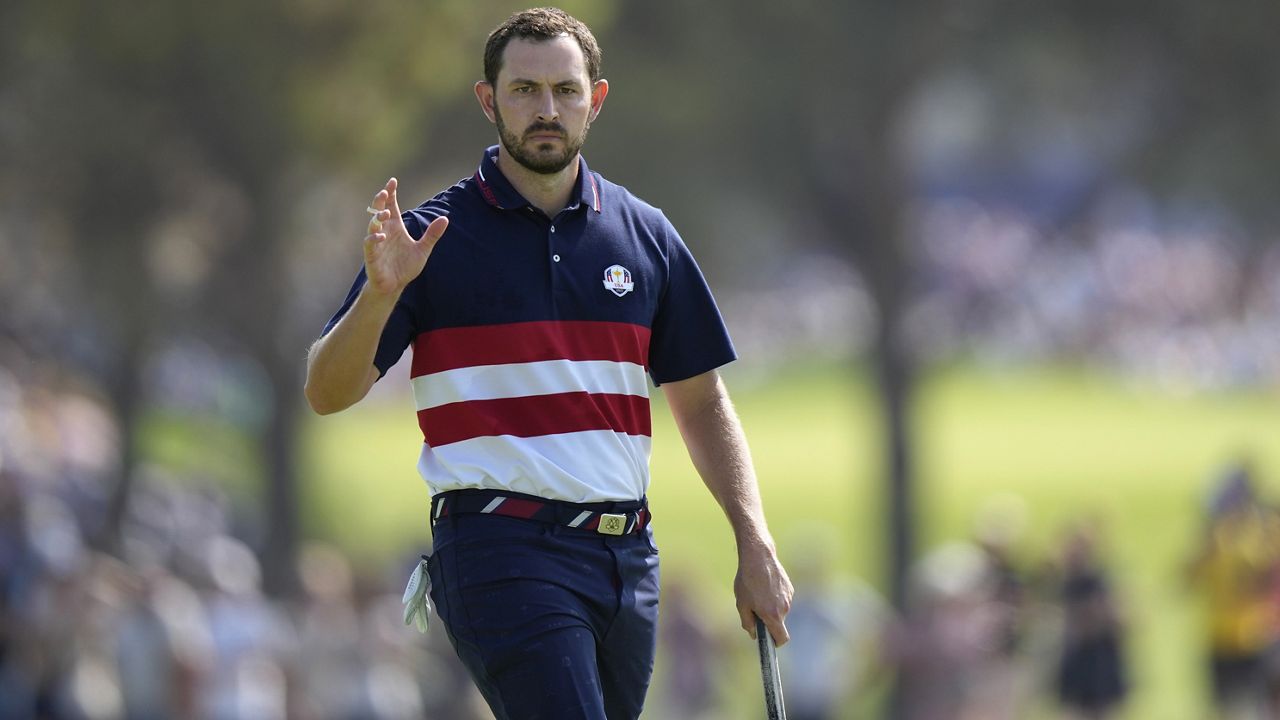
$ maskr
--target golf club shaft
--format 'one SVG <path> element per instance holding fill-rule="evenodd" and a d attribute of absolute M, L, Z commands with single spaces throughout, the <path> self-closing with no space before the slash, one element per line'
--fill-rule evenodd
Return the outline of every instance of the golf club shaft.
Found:
<path fill-rule="evenodd" d="M 786 716 L 781 683 L 774 641 L 763 621 L 756 617 L 756 630 L 768 720 L 785 720 Z"/>

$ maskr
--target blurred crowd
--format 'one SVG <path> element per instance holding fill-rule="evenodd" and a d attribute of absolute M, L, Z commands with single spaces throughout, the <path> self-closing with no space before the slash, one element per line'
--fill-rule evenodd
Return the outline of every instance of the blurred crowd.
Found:
<path fill-rule="evenodd" d="M 1137 193 L 1118 192 L 1092 217 L 1069 233 L 1049 230 L 1024 211 L 956 199 L 922 201 L 910 212 L 915 267 L 906 330 L 915 351 L 924 359 L 970 358 L 1003 366 L 1028 362 L 1080 362 L 1157 384 L 1163 389 L 1196 390 L 1280 385 L 1280 245 L 1247 239 L 1212 213 L 1158 209 Z M 828 256 L 810 257 L 794 254 L 742 292 L 724 294 L 725 315 L 746 363 L 770 362 L 782 366 L 815 358 L 841 358 L 864 352 L 873 338 L 874 304 L 856 270 L 844 259 Z"/>
<path fill-rule="evenodd" d="M 1270 385 L 1280 382 L 1280 327 L 1273 321 L 1280 309 L 1280 249 L 1272 243 L 1253 242 L 1210 213 L 1161 211 L 1137 193 L 1118 193 L 1072 237 L 1049 237 L 1025 213 L 987 209 L 966 203 L 939 203 L 922 212 L 921 236 L 930 279 L 922 312 L 929 317 L 922 338 L 952 337 L 973 353 L 999 354 L 1012 361 L 1081 359 L 1182 390 Z"/>
<path fill-rule="evenodd" d="M 1063 530 L 1055 548 L 1044 558 L 1028 558 L 1020 551 L 1022 511 L 1016 498 L 999 498 L 984 508 L 971 540 L 948 542 L 923 556 L 914 572 L 910 598 L 905 613 L 889 626 L 882 652 L 900 675 L 905 718 L 912 720 L 1007 720 L 1029 717 L 1057 717 L 1099 720 L 1113 716 L 1123 708 L 1130 684 L 1125 645 L 1125 619 L 1105 561 L 1102 527 L 1095 519 L 1081 519 Z"/>
<path fill-rule="evenodd" d="M 1014 720 L 1027 717 L 1096 720 L 1122 716 L 1134 682 L 1127 645 L 1130 624 L 1108 558 L 1105 527 L 1097 517 L 1080 518 L 1062 529 L 1056 544 L 1044 557 L 1029 557 L 1022 532 L 1027 510 L 1015 495 L 991 498 L 980 510 L 970 539 L 948 542 L 927 552 L 914 568 L 907 606 L 901 613 L 890 612 L 872 590 L 823 568 L 821 544 L 792 544 L 796 602 L 788 621 L 794 640 L 780 650 L 791 720 L 823 720 L 877 716 L 861 708 L 884 693 L 888 679 L 896 676 L 901 691 L 901 717 L 911 720 Z M 1196 664 L 1217 720 L 1275 720 L 1280 717 L 1280 506 L 1266 496 L 1247 457 L 1228 465 L 1212 483 L 1203 510 L 1204 529 L 1185 568 L 1185 590 L 1200 607 L 1199 655 L 1184 659 Z"/>
<path fill-rule="evenodd" d="M 800 720 L 876 717 L 875 704 L 886 702 L 890 681 L 899 683 L 899 716 L 911 720 L 1015 720 L 1029 717 L 1108 718 L 1122 708 L 1130 687 L 1125 648 L 1125 621 L 1104 560 L 1101 526 L 1085 519 L 1065 529 L 1056 548 L 1046 558 L 1027 558 L 1022 528 L 1026 512 L 1019 498 L 993 497 L 980 512 L 971 538 L 946 542 L 926 553 L 912 570 L 907 606 L 894 613 L 870 588 L 832 573 L 811 546 L 795 566 L 796 602 L 788 621 L 794 639 L 780 650 L 789 718 Z"/>
<path fill-rule="evenodd" d="M 472 720 L 487 716 L 441 632 L 420 635 L 401 624 L 399 588 L 418 559 L 411 551 L 387 568 L 360 571 L 336 549 L 315 543 L 304 547 L 298 562 L 302 591 L 295 601 L 272 600 L 263 593 L 262 567 L 244 523 L 221 488 L 197 478 L 168 476 L 151 467 L 141 473 L 128 508 L 120 547 L 109 553 L 97 549 L 107 504 L 104 476 L 116 463 L 116 427 L 89 387 L 55 369 L 23 357 L 15 346 L 0 345 L 0 608 L 0 717 L 9 720 L 169 720 L 180 718 L 219 720 L 386 720 L 430 717 L 445 720 Z"/>

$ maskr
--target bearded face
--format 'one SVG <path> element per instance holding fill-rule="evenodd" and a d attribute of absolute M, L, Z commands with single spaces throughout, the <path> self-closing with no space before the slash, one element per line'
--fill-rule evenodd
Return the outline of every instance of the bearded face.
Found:
<path fill-rule="evenodd" d="M 562 172 L 575 160 L 586 139 L 591 121 L 608 88 L 604 80 L 593 82 L 588 74 L 582 50 L 576 41 L 567 36 L 546 40 L 512 39 L 503 50 L 503 62 L 495 80 L 477 84 L 477 92 L 483 104 L 492 110 L 491 117 L 497 127 L 504 154 L 521 167 L 533 173 L 548 175 Z"/>
<path fill-rule="evenodd" d="M 591 122 L 585 122 L 579 134 L 573 135 L 560 123 L 536 120 L 521 131 L 509 128 L 496 104 L 494 109 L 495 121 L 503 147 L 513 160 L 530 171 L 541 174 L 556 174 L 574 161 L 585 142 Z"/>

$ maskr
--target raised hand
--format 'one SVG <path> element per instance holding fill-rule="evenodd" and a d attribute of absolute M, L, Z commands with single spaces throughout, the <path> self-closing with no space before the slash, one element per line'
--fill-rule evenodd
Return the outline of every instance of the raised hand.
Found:
<path fill-rule="evenodd" d="M 398 296 L 405 286 L 421 273 L 432 250 L 449 225 L 447 217 L 436 218 L 428 227 L 420 240 L 413 238 L 408 232 L 401 217 L 396 194 L 397 180 L 393 176 L 374 197 L 369 209 L 372 215 L 363 244 L 364 258 L 368 289 L 379 294 Z"/>

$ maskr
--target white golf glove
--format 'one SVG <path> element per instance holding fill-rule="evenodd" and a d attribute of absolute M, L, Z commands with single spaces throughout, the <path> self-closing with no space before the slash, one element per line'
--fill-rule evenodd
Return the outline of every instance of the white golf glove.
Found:
<path fill-rule="evenodd" d="M 427 558 L 424 556 L 416 566 L 409 579 L 402 600 L 404 607 L 404 624 L 415 626 L 421 634 L 427 632 L 431 607 L 428 597 L 430 586 L 430 580 L 427 569 Z"/>

